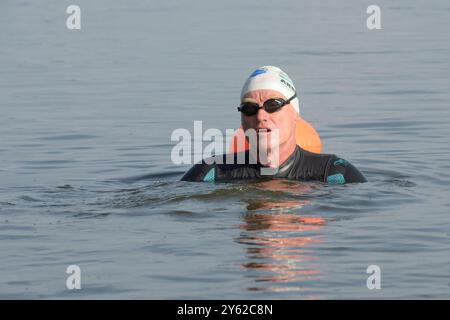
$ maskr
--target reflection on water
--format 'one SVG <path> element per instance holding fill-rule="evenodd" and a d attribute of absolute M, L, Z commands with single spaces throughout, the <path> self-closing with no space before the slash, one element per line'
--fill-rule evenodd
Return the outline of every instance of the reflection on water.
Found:
<path fill-rule="evenodd" d="M 450 126 L 446 125 L 450 116 L 450 68 L 448 30 L 449 1 L 377 0 L 388 20 L 385 32 L 365 32 L 365 9 L 361 2 L 321 1 L 273 3 L 257 1 L 190 1 L 132 1 L 76 1 L 89 15 L 85 31 L 70 33 L 65 26 L 62 0 L 16 1 L 1 1 L 0 38 L 0 160 L 0 298 L 39 299 L 83 298 L 90 299 L 223 299 L 231 296 L 240 299 L 302 298 L 367 299 L 449 299 L 450 222 L 448 188 L 450 161 Z M 342 186 L 276 181 L 265 182 L 197 183 L 178 181 L 189 166 L 172 163 L 171 152 L 176 142 L 169 139 L 176 128 L 192 129 L 193 121 L 203 120 L 203 128 L 238 128 L 239 116 L 235 109 L 243 81 L 256 66 L 274 62 L 288 71 L 301 89 L 302 113 L 320 133 L 325 153 L 335 153 L 349 160 L 370 179 L 367 184 Z M 365 286 L 366 267 L 379 262 L 392 282 L 377 294 Z M 70 264 L 81 264 L 84 289 L 75 296 L 64 288 L 64 270 Z M 211 142 L 204 133 L 201 139 L 189 140 L 203 149 Z M 266 23 L 281 14 L 291 25 Z M 259 15 L 248 24 L 248 16 Z"/>
<path fill-rule="evenodd" d="M 242 231 L 236 242 L 246 247 L 246 258 L 248 262 L 243 263 L 242 267 L 251 272 L 247 275 L 255 280 L 255 284 L 264 284 L 259 287 L 252 286 L 247 290 L 256 291 L 306 291 L 304 281 L 318 280 L 320 276 L 320 271 L 312 266 L 317 259 L 308 248 L 314 243 L 321 241 L 319 234 L 320 229 L 326 223 L 324 218 L 316 216 L 303 216 L 292 212 L 293 208 L 297 210 L 310 201 L 278 200 L 253 199 L 249 201 L 248 214 L 244 215 L 239 226 Z M 312 191 L 312 185 L 298 184 L 294 189 L 291 183 L 279 180 L 261 182 L 257 187 L 273 191 L 286 191 L 293 192 L 299 195 Z M 273 283 L 279 284 L 283 283 L 283 286 L 274 286 Z M 268 282 L 273 285 L 267 286 Z"/>

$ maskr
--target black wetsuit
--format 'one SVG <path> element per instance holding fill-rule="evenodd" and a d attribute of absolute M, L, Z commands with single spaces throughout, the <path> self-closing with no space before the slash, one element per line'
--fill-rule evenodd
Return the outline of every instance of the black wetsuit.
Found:
<path fill-rule="evenodd" d="M 281 178 L 292 180 L 299 180 L 303 181 L 314 180 L 336 184 L 341 184 L 353 182 L 366 182 L 367 180 L 360 171 L 347 161 L 338 157 L 333 154 L 318 154 L 307 151 L 297 146 L 292 155 L 278 168 L 278 172 L 272 175 L 262 175 L 260 170 L 264 167 L 255 161 L 251 161 L 251 156 L 249 152 L 238 154 L 229 154 L 212 157 L 193 166 L 182 178 L 183 181 L 202 181 L 206 182 L 236 180 L 237 179 L 248 179 Z M 242 161 L 238 162 L 240 156 L 245 158 L 245 162 Z"/>

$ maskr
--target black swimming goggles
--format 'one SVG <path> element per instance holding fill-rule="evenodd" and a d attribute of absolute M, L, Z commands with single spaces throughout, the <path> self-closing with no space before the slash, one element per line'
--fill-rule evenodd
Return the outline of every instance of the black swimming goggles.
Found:
<path fill-rule="evenodd" d="M 287 100 L 281 98 L 277 98 L 269 99 L 264 102 L 262 108 L 258 103 L 252 102 L 244 102 L 236 109 L 240 112 L 247 116 L 252 116 L 258 113 L 259 109 L 263 109 L 269 113 L 273 113 L 279 110 L 286 105 L 288 105 L 292 100 L 296 98 L 296 92 L 292 97 Z"/>

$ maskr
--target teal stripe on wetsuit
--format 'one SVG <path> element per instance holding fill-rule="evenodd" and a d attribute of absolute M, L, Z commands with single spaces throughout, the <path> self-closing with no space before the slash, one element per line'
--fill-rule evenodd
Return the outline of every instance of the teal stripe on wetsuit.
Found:
<path fill-rule="evenodd" d="M 213 167 L 212 170 L 211 168 L 205 176 L 204 175 L 203 181 L 206 182 L 214 182 L 215 180 L 215 170 Z"/>
<path fill-rule="evenodd" d="M 332 175 L 327 176 L 327 183 L 334 184 L 345 184 L 346 182 L 344 175 L 341 173 L 337 173 Z M 346 166 L 350 163 L 344 159 L 339 159 L 333 162 L 334 165 L 337 166 L 348 167 Z"/>
<path fill-rule="evenodd" d="M 346 181 L 345 180 L 344 176 L 340 173 L 332 175 L 331 175 L 327 177 L 327 183 L 334 184 L 345 184 Z"/>

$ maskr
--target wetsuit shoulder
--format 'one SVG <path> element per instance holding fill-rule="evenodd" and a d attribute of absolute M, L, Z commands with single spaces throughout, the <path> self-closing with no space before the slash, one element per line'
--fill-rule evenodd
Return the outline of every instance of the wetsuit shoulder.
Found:
<path fill-rule="evenodd" d="M 280 174 L 276 174 L 279 176 L 285 177 L 291 180 L 295 180 L 308 181 L 313 180 L 325 182 L 326 180 L 326 173 L 329 166 L 330 160 L 334 155 L 330 154 L 314 153 L 301 148 L 302 147 L 297 146 L 294 156 L 294 162 L 289 171 L 285 171 Z M 283 164 L 279 171 L 283 171 Z"/>
<path fill-rule="evenodd" d="M 354 166 L 346 160 L 335 155 L 332 155 L 326 175 L 326 182 L 334 184 L 339 184 L 359 182 L 367 182 L 367 180 L 361 172 Z"/>
<path fill-rule="evenodd" d="M 181 179 L 181 181 L 205 181 L 207 182 L 216 180 L 215 179 L 215 164 L 209 162 L 205 160 L 202 160 L 202 162 L 196 164 L 187 171 Z"/>

